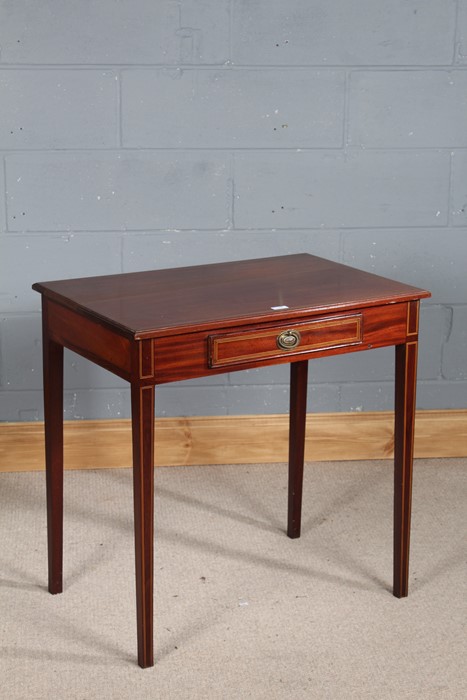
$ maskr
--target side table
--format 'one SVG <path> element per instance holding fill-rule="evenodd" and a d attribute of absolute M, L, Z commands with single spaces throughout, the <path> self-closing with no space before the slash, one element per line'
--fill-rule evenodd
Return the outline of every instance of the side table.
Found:
<path fill-rule="evenodd" d="M 408 579 L 412 473 L 419 310 L 420 299 L 431 296 L 429 292 L 308 254 L 292 255 L 189 267 L 38 283 L 32 287 L 42 294 L 43 352 L 49 579 L 49 592 L 62 592 L 63 508 L 63 347 L 69 348 L 131 383 L 138 662 L 141 667 L 153 666 L 153 590 L 154 410 L 155 386 L 164 383 L 283 363 L 291 363 L 288 516 L 287 535 L 292 538 L 300 537 L 308 359 L 394 345 L 396 349 L 395 387 L 394 568 L 393 591 L 396 597 L 408 596 Z"/>

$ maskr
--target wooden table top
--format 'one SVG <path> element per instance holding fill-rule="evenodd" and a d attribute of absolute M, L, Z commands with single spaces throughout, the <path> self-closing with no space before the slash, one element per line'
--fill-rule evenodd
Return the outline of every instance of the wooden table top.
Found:
<path fill-rule="evenodd" d="M 375 306 L 429 297 L 428 291 L 408 285 L 308 254 L 296 254 L 284 256 L 196 266 L 36 283 L 32 287 L 47 297 L 136 339 L 231 326 L 246 321 L 264 322 L 313 316 L 329 312 Z"/>

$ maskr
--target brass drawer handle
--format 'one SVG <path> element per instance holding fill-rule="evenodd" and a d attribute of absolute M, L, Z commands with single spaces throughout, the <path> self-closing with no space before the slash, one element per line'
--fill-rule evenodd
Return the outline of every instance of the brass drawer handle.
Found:
<path fill-rule="evenodd" d="M 286 350 L 295 348 L 299 345 L 301 338 L 300 333 L 295 330 L 287 330 L 280 333 L 277 337 L 277 346 L 282 349 Z"/>

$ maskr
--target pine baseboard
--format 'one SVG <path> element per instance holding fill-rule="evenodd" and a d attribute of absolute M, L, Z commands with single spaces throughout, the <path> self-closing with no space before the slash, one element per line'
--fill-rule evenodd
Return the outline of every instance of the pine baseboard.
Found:
<path fill-rule="evenodd" d="M 288 443 L 288 415 L 255 415 L 249 416 L 167 418 L 156 419 L 156 466 L 166 466 L 278 462 L 287 461 Z M 387 459 L 393 456 L 393 412 L 388 412 L 309 414 L 307 422 L 306 448 L 305 455 L 309 461 Z M 86 421 L 65 421 L 65 469 L 119 468 L 131 466 L 131 425 L 129 420 L 108 420 Z M 415 438 L 415 456 L 436 458 L 445 457 L 467 457 L 467 410 L 417 411 Z M 44 450 L 43 423 L 0 423 L 0 471 L 35 471 L 44 469 Z"/>

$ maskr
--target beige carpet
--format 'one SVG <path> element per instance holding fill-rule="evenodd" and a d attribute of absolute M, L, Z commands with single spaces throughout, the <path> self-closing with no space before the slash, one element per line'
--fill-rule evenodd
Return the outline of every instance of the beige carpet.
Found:
<path fill-rule="evenodd" d="M 410 590 L 407 600 L 392 597 L 392 466 L 390 462 L 308 463 L 305 479 L 302 539 L 290 541 L 284 533 L 286 514 L 286 465 L 170 468 L 156 470 L 155 623 L 155 667 L 143 670 L 136 665 L 131 470 L 106 470 L 66 473 L 66 511 L 65 592 L 55 597 L 46 592 L 46 541 L 43 473 L 0 474 L 0 698 L 5 699 L 210 699 L 400 699 L 467 698 L 465 580 L 466 460 L 418 460 L 415 467 Z"/>

